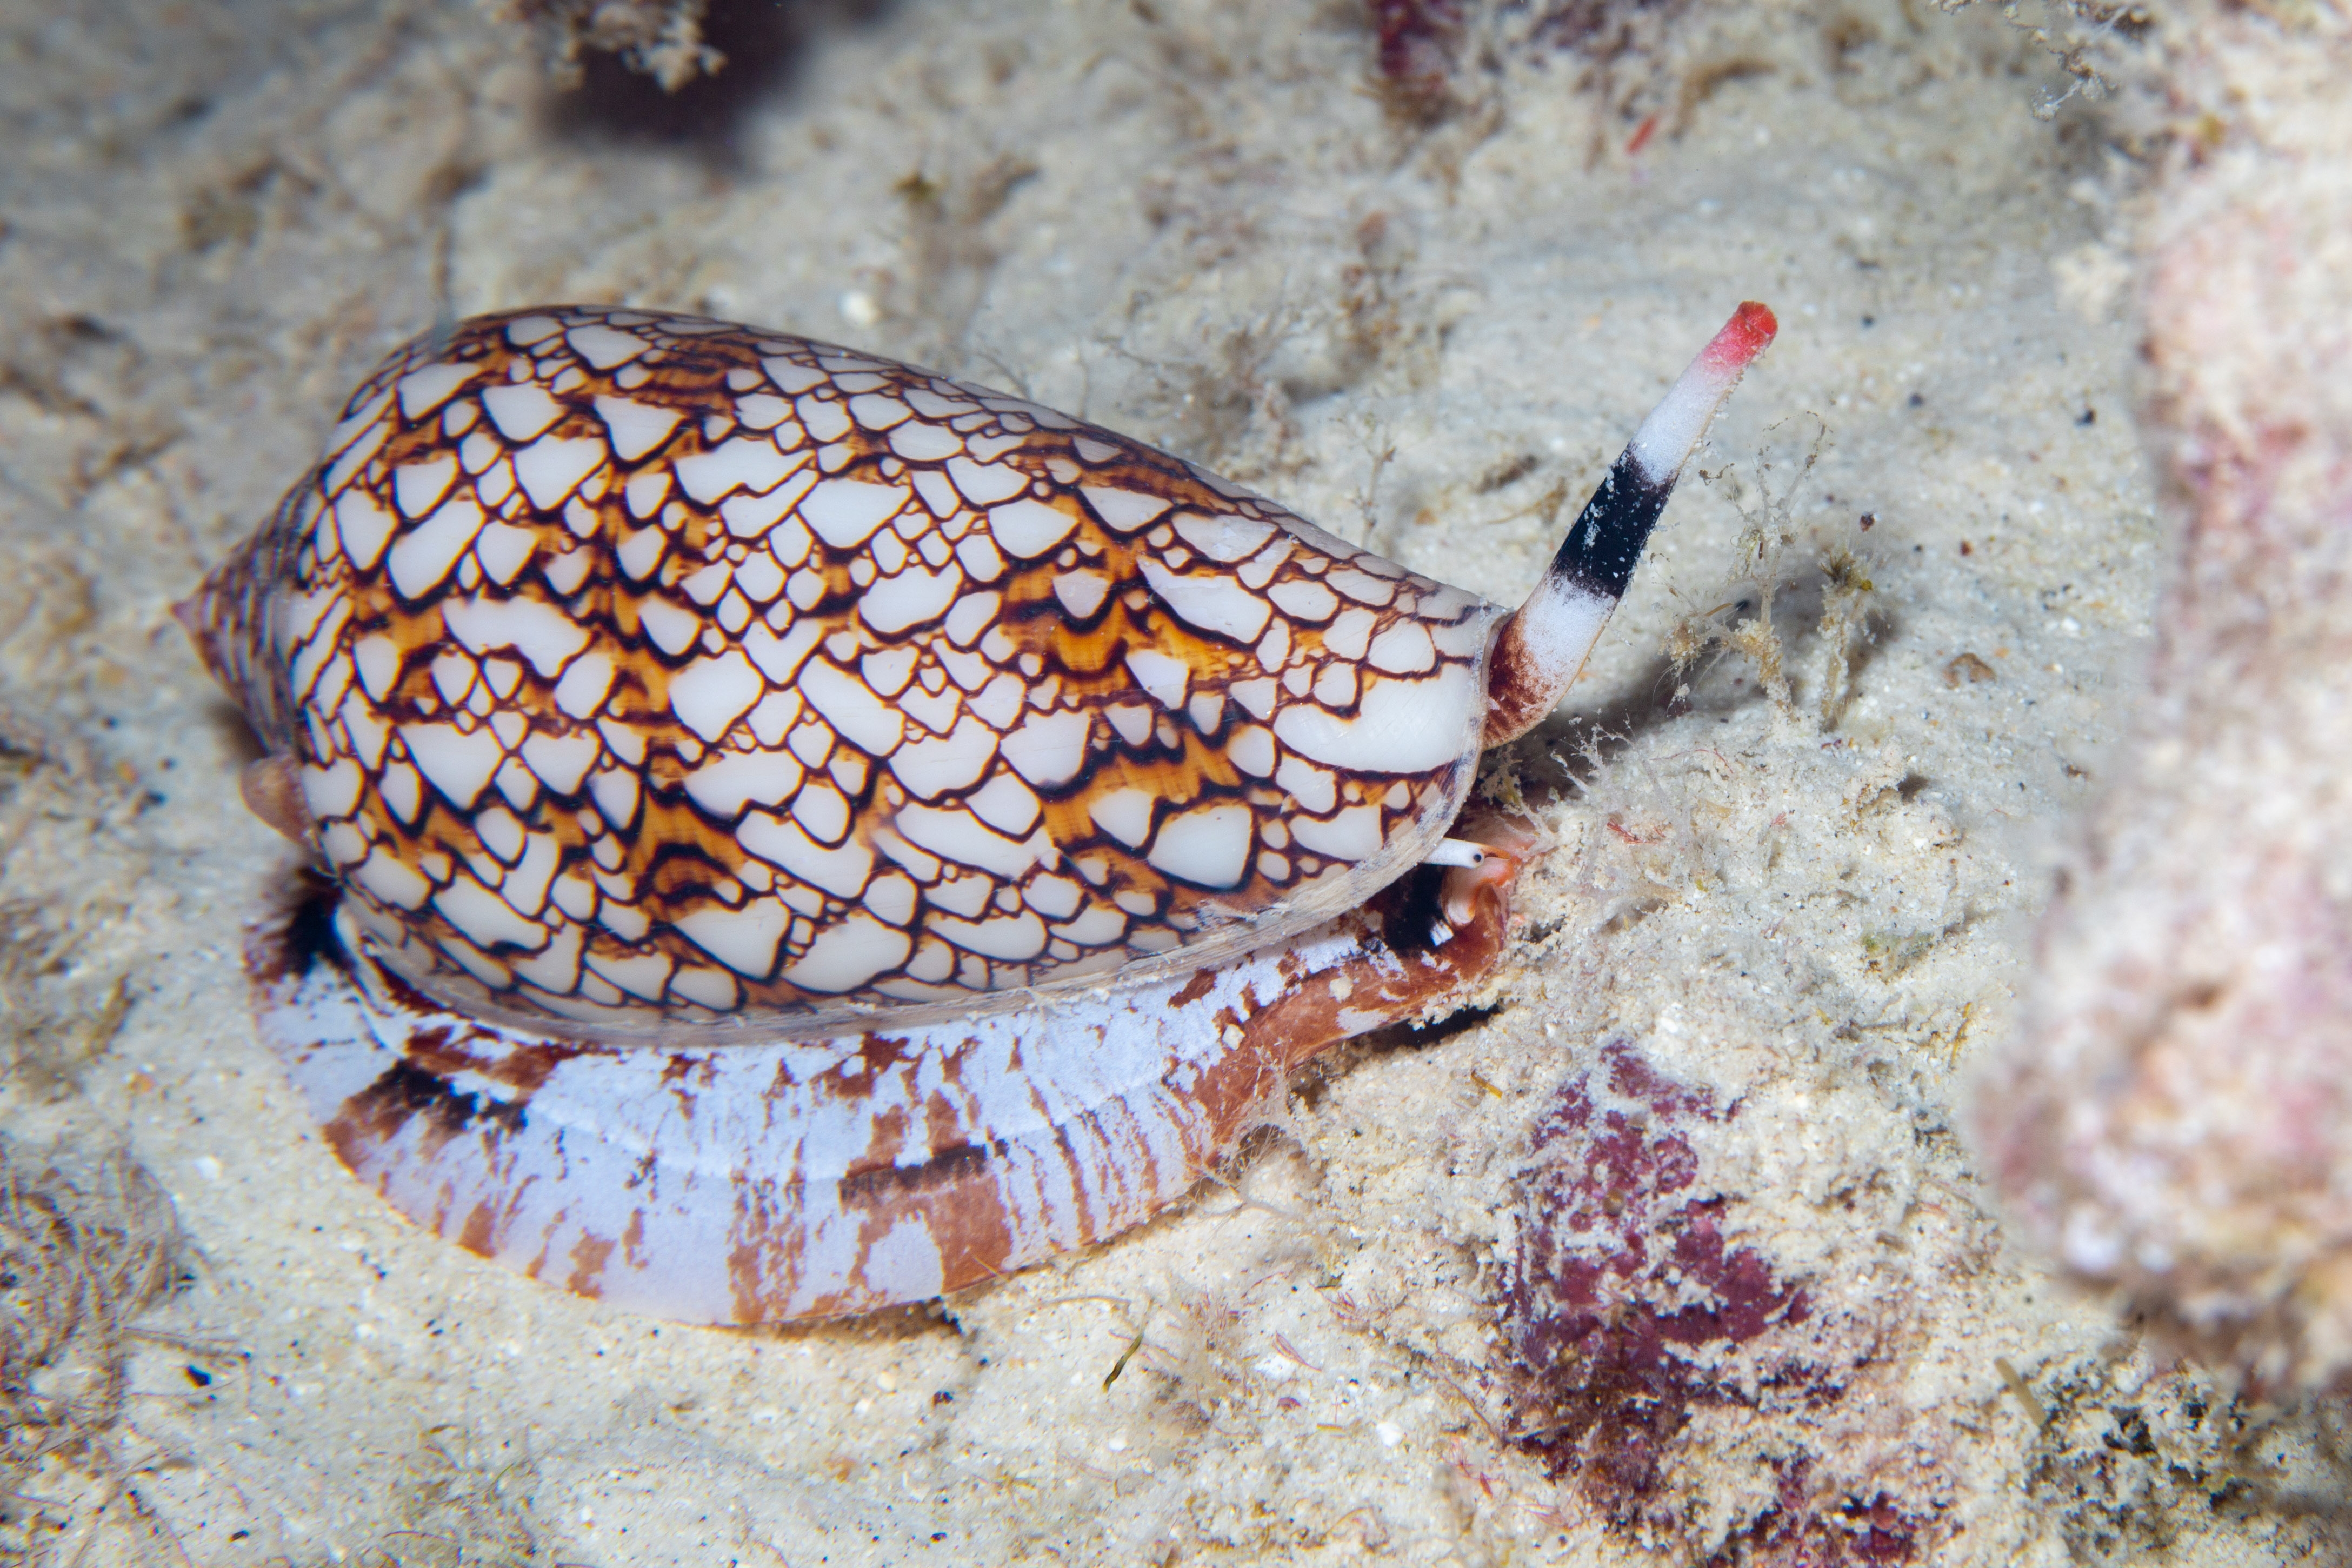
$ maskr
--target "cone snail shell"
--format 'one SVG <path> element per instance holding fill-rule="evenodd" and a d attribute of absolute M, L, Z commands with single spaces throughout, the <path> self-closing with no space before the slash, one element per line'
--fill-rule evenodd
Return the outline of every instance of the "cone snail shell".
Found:
<path fill-rule="evenodd" d="M 1745 304 L 1638 432 L 1516 614 L 1368 553 L 1188 463 L 1028 402 L 851 350 L 716 320 L 593 307 L 478 317 L 399 350 L 353 393 L 316 468 L 179 612 L 268 751 L 244 780 L 247 803 L 311 852 L 330 886 L 252 944 L 259 1021 L 344 1161 L 414 1220 L 538 1278 L 674 1319 L 745 1322 L 841 1314 L 927 1298 L 1115 1234 L 1180 1196 L 1303 1060 L 1341 1038 L 1443 1009 L 1499 958 L 1523 837 L 1449 838 L 1483 749 L 1532 727 L 1575 679 L 1705 425 L 1777 324 Z"/>

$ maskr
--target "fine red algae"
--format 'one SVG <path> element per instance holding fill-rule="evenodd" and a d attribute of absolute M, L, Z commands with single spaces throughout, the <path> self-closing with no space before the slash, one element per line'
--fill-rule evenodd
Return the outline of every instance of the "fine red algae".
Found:
<path fill-rule="evenodd" d="M 1739 1108 L 1661 1073 L 1622 1037 L 1604 1044 L 1598 1067 L 1560 1087 L 1530 1132 L 1530 1169 L 1522 1185 L 1520 1243 L 1499 1279 L 1498 1311 L 1511 1358 L 1517 1442 L 1556 1479 L 1571 1480 L 1613 1528 L 1654 1546 L 1677 1540 L 1716 1563 L 1877 1563 L 1907 1561 L 1920 1549 L 1927 1512 L 1890 1489 L 1829 1480 L 1805 1442 L 1869 1357 L 1817 1319 L 1813 1298 L 1761 1249 L 1738 1239 L 1737 1196 L 1713 1190 L 1705 1179 L 1708 1145 L 1727 1135 Z M 1749 1412 L 1780 1429 L 1763 1473 L 1752 1478 L 1771 1500 L 1710 1540 L 1694 1540 L 1688 1502 L 1704 1454 L 1693 1425 L 1708 1411 Z"/>
<path fill-rule="evenodd" d="M 1406 102 L 1430 110 L 1444 103 L 1465 21 L 1463 0 L 1370 0 L 1371 20 L 1377 39 L 1378 70 L 1382 80 Z"/>
<path fill-rule="evenodd" d="M 1538 1170 L 1526 1193 L 1527 1230 L 1505 1283 L 1507 1331 L 1528 1385 L 1518 1416 L 1524 1446 L 1543 1458 L 1552 1476 L 1576 1475 L 1584 1490 L 1622 1522 L 1636 1519 L 1659 1488 L 1667 1453 L 1696 1406 L 1732 1398 L 1704 1351 L 1749 1343 L 1781 1322 L 1802 1322 L 1810 1307 L 1803 1292 L 1780 1282 L 1757 1250 L 1727 1244 L 1720 1228 L 1727 1199 L 1696 1189 L 1701 1162 L 1680 1127 L 1724 1119 L 1710 1092 L 1673 1083 L 1646 1064 L 1625 1040 L 1604 1046 L 1602 1071 L 1566 1084 L 1536 1124 L 1531 1142 Z"/>
<path fill-rule="evenodd" d="M 1780 1467 L 1776 1504 L 1706 1559 L 1706 1568 L 1829 1568 L 1840 1564 L 1872 1565 L 1911 1562 L 1918 1555 L 1920 1531 L 1917 1522 L 1903 1512 L 1891 1494 L 1882 1491 L 1866 1500 L 1845 1500 L 1826 1510 L 1809 1484 L 1812 1463 L 1802 1456 Z"/>
<path fill-rule="evenodd" d="M 1465 0 L 1365 0 L 1363 14 L 1375 42 L 1374 79 L 1394 113 L 1427 124 L 1482 99 L 1489 89 L 1476 78 L 1491 76 L 1498 57 L 1511 54 L 1542 64 L 1555 55 L 1571 56 L 1604 68 L 1629 57 L 1662 57 L 1668 26 L 1685 9 L 1685 0 L 1544 0 L 1520 6 L 1474 8 Z M 1659 125 L 1660 115 L 1651 114 L 1625 150 L 1629 156 L 1639 152 Z"/>

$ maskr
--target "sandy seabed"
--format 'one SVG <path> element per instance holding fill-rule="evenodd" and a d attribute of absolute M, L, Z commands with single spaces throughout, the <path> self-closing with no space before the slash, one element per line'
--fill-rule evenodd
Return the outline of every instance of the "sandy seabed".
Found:
<path fill-rule="evenodd" d="M 2133 415 L 2127 141 L 2028 37 L 1992 16 L 1841 0 L 1632 16 L 1613 57 L 1525 12 L 1477 19 L 1428 113 L 1374 90 L 1375 38 L 1354 4 L 909 5 L 737 20 L 727 70 L 671 97 L 598 59 L 577 92 L 550 84 L 543 38 L 466 4 L 37 6 L 0 7 L 0 1004 L 11 1170 L 37 1187 L 51 1162 L 99 1198 L 118 1145 L 174 1204 L 186 1248 L 176 1284 L 37 1354 L 13 1338 L 3 1559 L 223 1563 L 1601 1562 L 2273 1562 L 2314 1552 L 2344 1483 L 2323 1413 L 2251 1406 L 2149 1347 L 2010 1246 L 1959 1131 L 1972 1060 L 2012 1027 L 2030 932 L 2075 811 L 2096 792 L 2145 657 L 2165 547 Z M 1489 792 L 1529 804 L 1558 844 L 1521 887 L 1527 925 L 1487 1009 L 1337 1052 L 1219 1183 L 1127 1239 L 932 1307 L 837 1325 L 723 1333 L 651 1323 L 521 1281 L 411 1229 L 343 1173 L 253 1034 L 237 952 L 298 862 L 236 800 L 248 743 L 167 613 L 300 475 L 349 386 L 389 347 L 443 317 L 553 299 L 676 307 L 837 340 L 1002 385 L 1196 458 L 1423 572 L 1515 602 L 1645 407 L 1740 299 L 1783 322 L 1679 497 L 1600 653 L 1559 717 L 1490 763 Z M 1566 1257 L 1618 1281 L 1564 1360 L 1530 1361 L 1559 1297 L 1537 1264 Z M 63 1390 L 97 1423 L 46 1458 L 16 1440 Z M 1570 1236 L 1562 1207 L 1586 1198 L 1625 1223 Z M 1637 1228 L 1706 1246 L 1627 1261 Z"/>

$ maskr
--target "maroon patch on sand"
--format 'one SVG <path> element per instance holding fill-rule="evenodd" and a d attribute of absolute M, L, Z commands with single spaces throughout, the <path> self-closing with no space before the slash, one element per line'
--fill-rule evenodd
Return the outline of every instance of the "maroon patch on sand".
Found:
<path fill-rule="evenodd" d="M 1614 1524 L 1655 1545 L 1681 1533 L 1670 1496 L 1695 1411 L 1716 1407 L 1818 1409 L 1843 1395 L 1848 1369 L 1822 1364 L 1807 1326 L 1812 1309 L 1805 1290 L 1780 1277 L 1767 1253 L 1727 1237 L 1737 1197 L 1715 1191 L 1701 1177 L 1707 1133 L 1733 1116 L 1706 1090 L 1675 1082 L 1652 1068 L 1627 1040 L 1608 1041 L 1598 1068 L 1561 1087 L 1532 1128 L 1530 1168 L 1522 1186 L 1520 1247 L 1501 1270 L 1497 1306 L 1510 1356 L 1514 1432 L 1554 1479 L 1569 1479 Z M 1885 1493 L 1853 1499 L 1811 1483 L 1812 1458 L 1801 1451 L 1770 1463 L 1780 1480 L 1777 1503 L 1717 1545 L 1709 1563 L 1885 1563 L 1913 1557 L 1922 1526 Z"/>

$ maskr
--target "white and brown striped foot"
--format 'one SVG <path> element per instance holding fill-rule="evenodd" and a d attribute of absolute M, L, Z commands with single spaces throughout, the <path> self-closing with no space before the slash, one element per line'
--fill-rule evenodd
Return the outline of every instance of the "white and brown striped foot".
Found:
<path fill-rule="evenodd" d="M 503 1028 L 439 1007 L 375 961 L 332 887 L 253 941 L 260 1025 L 344 1164 L 420 1227 L 534 1278 L 646 1313 L 688 1322 L 746 1323 L 844 1315 L 931 1298 L 1119 1234 L 1181 1197 L 1281 1095 L 1292 1068 L 1329 1043 L 1445 1011 L 1467 999 L 1506 947 L 1509 893 L 1528 841 L 1500 830 L 1477 867 L 1415 872 L 1346 916 L 1213 969 L 1059 999 L 1048 1009 L 803 1042 L 690 1048 L 581 1044 Z"/>

